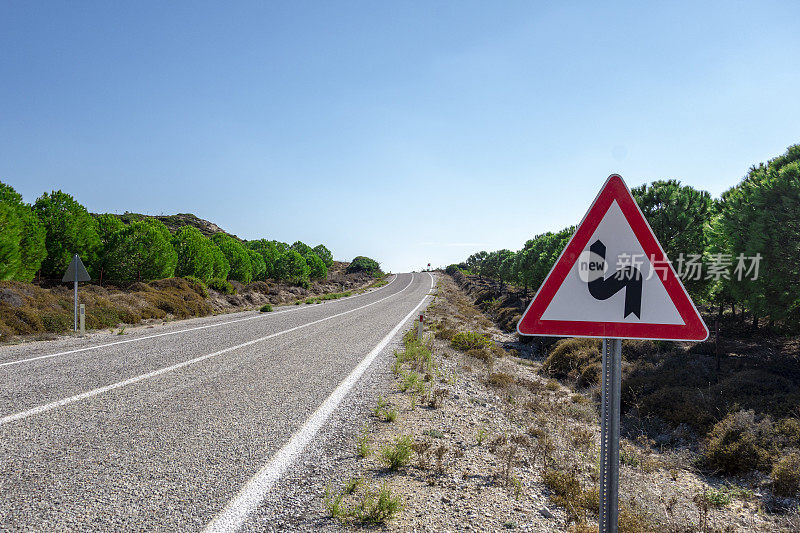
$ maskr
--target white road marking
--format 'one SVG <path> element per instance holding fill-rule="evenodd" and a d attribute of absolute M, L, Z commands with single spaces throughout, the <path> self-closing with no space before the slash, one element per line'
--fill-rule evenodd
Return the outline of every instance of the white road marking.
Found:
<path fill-rule="evenodd" d="M 303 425 L 290 439 L 244 486 L 219 514 L 204 528 L 204 533 L 234 532 L 240 529 L 250 515 L 255 511 L 278 480 L 300 455 L 322 426 L 372 362 L 404 325 L 426 301 L 430 294 L 429 292 L 413 310 L 400 321 L 364 358 L 307 420 Z M 431 278 L 431 291 L 434 285 L 434 277 L 428 273 Z"/>
<path fill-rule="evenodd" d="M 366 308 L 398 295 L 405 291 L 413 283 L 414 275 L 407 285 L 400 291 L 368 304 L 353 309 L 278 332 L 231 347 L 185 361 L 105 386 L 46 404 L 41 405 L 25 411 L 5 416 L 0 419 L 0 426 L 39 414 L 92 397 L 154 377 L 218 356 L 228 352 L 264 341 L 316 324 Z"/>
<path fill-rule="evenodd" d="M 210 328 L 218 327 L 235 323 L 274 316 L 306 309 L 305 306 L 297 309 L 290 309 L 270 314 L 261 314 L 250 317 L 219 323 L 200 326 L 162 333 L 107 343 L 99 345 L 80 348 L 67 351 L 44 355 L 23 359 L 0 363 L 0 367 L 15 365 L 39 360 L 51 358 L 123 344 L 135 342 L 160 337 L 173 335 Z M 376 290 L 364 294 L 371 294 L 389 286 L 399 278 L 396 273 L 393 280 L 386 285 Z M 363 294 L 358 294 L 347 297 L 341 298 L 333 301 L 341 301 L 365 295 Z"/>

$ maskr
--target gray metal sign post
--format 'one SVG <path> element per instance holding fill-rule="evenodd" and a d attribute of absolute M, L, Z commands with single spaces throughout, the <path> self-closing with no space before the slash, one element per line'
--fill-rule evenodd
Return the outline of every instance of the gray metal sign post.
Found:
<path fill-rule="evenodd" d="M 62 279 L 63 282 L 68 282 L 72 281 L 74 284 L 74 331 L 78 332 L 78 283 L 81 281 L 90 281 L 91 277 L 82 262 L 79 256 L 75 254 Z"/>
<path fill-rule="evenodd" d="M 601 533 L 618 533 L 618 501 L 619 467 L 620 410 L 621 388 L 621 339 L 603 339 L 602 352 L 601 428 L 600 473 L 599 516 L 599 529 Z"/>

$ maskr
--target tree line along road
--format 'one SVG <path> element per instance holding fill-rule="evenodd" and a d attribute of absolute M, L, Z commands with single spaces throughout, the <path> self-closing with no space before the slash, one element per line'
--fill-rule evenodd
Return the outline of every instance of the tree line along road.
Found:
<path fill-rule="evenodd" d="M 124 337 L 72 338 L 0 348 L 0 445 L 3 457 L 0 463 L 0 530 L 50 531 L 55 530 L 235 530 L 259 504 L 261 498 L 333 411 L 374 357 L 388 353 L 387 344 L 399 336 L 414 314 L 428 303 L 435 276 L 427 273 L 397 274 L 388 285 L 365 294 L 312 306 L 292 307 L 269 314 L 241 313 L 172 323 L 160 329 L 139 329 Z"/>

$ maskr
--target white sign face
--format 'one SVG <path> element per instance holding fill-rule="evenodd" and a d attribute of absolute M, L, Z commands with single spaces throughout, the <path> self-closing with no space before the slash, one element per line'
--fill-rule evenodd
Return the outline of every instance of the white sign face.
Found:
<path fill-rule="evenodd" d="M 654 323 L 680 325 L 684 323 L 677 308 L 668 294 L 661 279 L 663 275 L 660 270 L 654 269 L 650 260 L 626 220 L 618 204 L 614 201 L 585 246 L 584 251 L 574 265 L 542 315 L 542 320 L 606 321 L 636 323 Z M 639 269 L 642 279 L 641 301 L 647 304 L 641 306 L 640 317 L 632 312 L 624 317 L 626 289 L 619 290 L 608 298 L 603 300 L 593 297 L 587 288 L 587 282 L 602 275 L 607 278 L 626 265 Z M 590 269 L 591 265 L 603 264 L 602 260 L 595 254 L 590 253 L 589 247 L 598 240 L 606 246 L 605 262 L 603 271 Z"/>

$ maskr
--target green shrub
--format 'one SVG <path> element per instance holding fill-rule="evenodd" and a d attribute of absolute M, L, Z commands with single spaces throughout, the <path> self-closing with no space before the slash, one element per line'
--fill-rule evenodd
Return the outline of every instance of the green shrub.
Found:
<path fill-rule="evenodd" d="M 265 304 L 260 308 L 260 312 L 264 313 L 267 312 L 272 312 L 273 310 L 272 305 L 268 303 L 266 304 Z"/>
<path fill-rule="evenodd" d="M 509 374 L 502 372 L 493 373 L 488 377 L 487 382 L 489 385 L 500 388 L 504 388 L 515 382 L 514 377 Z"/>
<path fill-rule="evenodd" d="M 728 474 L 737 474 L 747 472 L 754 469 L 764 469 L 768 467 L 770 456 L 770 449 L 774 435 L 774 426 L 769 417 L 765 417 L 760 420 L 756 420 L 755 413 L 751 410 L 731 413 L 713 427 L 710 433 L 704 454 L 704 458 L 707 466 L 715 470 Z"/>
<path fill-rule="evenodd" d="M 474 349 L 490 348 L 494 346 L 488 335 L 472 331 L 460 332 L 454 335 L 451 341 L 451 345 L 455 348 L 462 351 L 468 351 Z"/>
<path fill-rule="evenodd" d="M 396 470 L 407 465 L 411 457 L 412 451 L 412 439 L 407 436 L 402 436 L 397 438 L 394 445 L 386 446 L 382 448 L 380 453 L 382 462 L 392 471 Z"/>
<path fill-rule="evenodd" d="M 329 249 L 321 244 L 313 248 L 313 252 L 321 259 L 326 267 L 330 268 L 333 264 L 333 256 Z"/>
<path fill-rule="evenodd" d="M 212 289 L 222 294 L 235 294 L 235 290 L 233 286 L 229 281 L 219 278 L 213 278 L 209 280 L 207 287 Z"/>
<path fill-rule="evenodd" d="M 481 348 L 474 348 L 467 351 L 467 355 L 471 356 L 484 362 L 485 364 L 490 365 L 494 362 L 494 356 L 489 349 Z"/>
<path fill-rule="evenodd" d="M 403 392 L 411 391 L 413 393 L 421 393 L 424 389 L 424 382 L 419 374 L 413 370 L 403 374 L 403 378 L 399 385 L 399 389 Z"/>
<path fill-rule="evenodd" d="M 445 272 L 450 275 L 454 275 L 456 272 L 460 272 L 460 268 L 455 264 L 451 264 L 446 267 Z"/>
<path fill-rule="evenodd" d="M 702 497 L 707 503 L 715 507 L 724 507 L 730 504 L 732 500 L 732 496 L 728 491 L 711 488 L 705 491 Z"/>
<path fill-rule="evenodd" d="M 800 489 L 800 453 L 793 451 L 780 458 L 774 465 L 772 469 L 771 475 L 774 492 L 780 496 L 793 497 Z"/>
<path fill-rule="evenodd" d="M 376 277 L 382 274 L 379 263 L 376 261 L 370 258 L 362 256 L 357 256 L 348 266 L 345 273 L 353 273 L 364 272 L 374 277 Z"/>
<path fill-rule="evenodd" d="M 574 521 L 583 520 L 587 511 L 596 512 L 598 508 L 598 494 L 596 489 L 584 490 L 578 478 L 574 473 L 554 470 L 546 470 L 542 475 L 543 482 L 553 493 L 551 500 L 557 505 L 565 509 L 569 520 Z"/>
<path fill-rule="evenodd" d="M 796 418 L 787 418 L 780 421 L 776 426 L 776 429 L 781 438 L 783 446 L 800 448 L 800 421 Z"/>
<path fill-rule="evenodd" d="M 437 339 L 450 340 L 457 334 L 456 330 L 445 326 L 440 324 L 436 329 L 435 336 Z"/>
<path fill-rule="evenodd" d="M 597 369 L 602 359 L 600 351 L 601 342 L 594 339 L 571 338 L 560 340 L 556 343 L 542 366 L 542 372 L 558 378 L 590 380 L 587 384 L 596 383 L 599 372 L 595 375 L 596 369 L 589 370 L 593 365 Z"/>
<path fill-rule="evenodd" d="M 206 284 L 198 278 L 194 276 L 188 275 L 182 278 L 187 281 L 192 288 L 194 290 L 204 298 L 208 296 L 208 292 Z"/>

